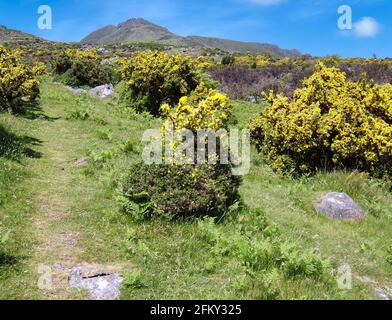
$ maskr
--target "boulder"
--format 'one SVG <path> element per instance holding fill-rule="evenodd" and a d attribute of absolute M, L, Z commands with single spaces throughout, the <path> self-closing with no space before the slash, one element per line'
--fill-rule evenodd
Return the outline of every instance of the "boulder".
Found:
<path fill-rule="evenodd" d="M 113 94 L 114 92 L 114 88 L 112 84 L 106 84 L 104 85 L 98 86 L 89 90 L 88 93 L 89 95 L 93 96 L 97 96 L 102 99 L 103 99 Z"/>
<path fill-rule="evenodd" d="M 366 214 L 364 210 L 348 195 L 345 193 L 332 192 L 327 194 L 319 201 L 315 203 L 314 208 L 318 214 L 324 214 L 334 219 L 339 220 L 346 220 L 353 219 L 364 218 Z"/>

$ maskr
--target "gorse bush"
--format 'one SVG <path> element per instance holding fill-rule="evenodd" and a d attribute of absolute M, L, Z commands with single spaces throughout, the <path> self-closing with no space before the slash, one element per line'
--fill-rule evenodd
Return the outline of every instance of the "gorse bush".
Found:
<path fill-rule="evenodd" d="M 169 104 L 162 105 L 161 110 L 166 120 L 165 123 L 165 127 L 170 126 L 170 128 L 176 130 L 187 129 L 192 131 L 195 133 L 199 130 L 217 130 L 227 128 L 228 119 L 233 111 L 233 107 L 226 95 L 220 93 L 216 90 L 206 88 L 204 84 L 200 84 L 189 98 L 185 96 L 180 99 L 178 105 L 172 108 Z"/>
<path fill-rule="evenodd" d="M 4 111 L 8 110 L 14 112 L 20 111 L 23 107 L 25 102 L 33 101 L 39 97 L 39 82 L 35 76 L 42 72 L 42 66 L 33 67 L 29 66 L 22 61 L 22 54 L 20 50 L 9 50 L 0 45 L 0 111 Z"/>
<path fill-rule="evenodd" d="M 52 62 L 52 65 L 54 72 L 57 76 L 58 80 L 67 85 L 75 87 L 84 86 L 94 87 L 100 85 L 110 83 L 118 83 L 118 76 L 116 75 L 115 66 L 108 62 L 103 62 L 102 58 L 97 53 L 96 49 L 86 50 L 76 50 L 68 49 L 55 57 Z"/>
<path fill-rule="evenodd" d="M 154 115 L 158 115 L 160 108 L 163 103 L 176 104 L 182 96 L 188 95 L 196 88 L 200 81 L 194 61 L 189 57 L 179 54 L 171 56 L 163 52 L 153 51 L 147 51 L 140 53 L 131 59 L 125 59 L 121 60 L 122 70 L 122 78 L 126 83 L 128 91 L 122 91 L 131 105 L 139 112 L 147 111 Z"/>
<path fill-rule="evenodd" d="M 272 106 L 251 122 L 250 127 L 253 141 L 259 149 L 263 151 L 276 170 L 293 170 L 302 173 L 324 168 L 339 167 L 352 168 L 369 172 L 376 175 L 391 175 L 392 169 L 392 84 L 378 85 L 363 80 L 359 82 L 347 82 L 345 73 L 334 67 L 328 68 L 323 64 L 319 62 L 315 73 L 303 82 L 303 88 L 296 90 L 292 101 L 280 94 L 266 96 Z"/>
<path fill-rule="evenodd" d="M 159 164 L 153 165 L 139 164 L 132 167 L 126 178 L 121 190 L 121 201 L 125 210 L 137 220 L 143 219 L 157 215 L 167 215 L 179 217 L 192 216 L 206 216 L 221 215 L 225 213 L 229 207 L 239 199 L 238 190 L 241 180 L 238 176 L 233 176 L 231 164 L 223 165 L 219 163 L 213 164 L 197 164 L 185 161 L 180 163 L 174 158 L 170 164 Z M 227 127 L 228 119 L 232 111 L 232 107 L 227 97 L 214 90 L 208 89 L 202 85 L 197 88 L 192 96 L 181 98 L 178 106 L 162 105 L 162 111 L 166 119 L 161 131 L 164 138 L 171 129 L 177 130 L 186 129 L 194 132 L 204 129 L 218 130 Z M 168 137 L 172 150 L 183 141 Z"/>
<path fill-rule="evenodd" d="M 126 212 L 131 215 L 134 220 L 142 220 L 156 216 L 188 217 L 203 216 L 215 216 L 224 214 L 227 209 L 238 199 L 238 190 L 240 179 L 232 175 L 230 166 L 226 165 L 199 166 L 196 168 L 192 165 L 153 165 L 137 164 L 130 169 L 122 187 L 122 194 L 121 198 L 122 204 Z"/>

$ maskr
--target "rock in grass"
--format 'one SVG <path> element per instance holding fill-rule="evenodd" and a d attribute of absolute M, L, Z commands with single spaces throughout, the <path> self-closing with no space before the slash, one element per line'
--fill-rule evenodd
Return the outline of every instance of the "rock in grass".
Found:
<path fill-rule="evenodd" d="M 97 96 L 102 99 L 103 99 L 113 94 L 114 92 L 114 88 L 112 84 L 107 84 L 99 86 L 93 88 L 88 91 L 89 95 L 93 96 Z"/>
<path fill-rule="evenodd" d="M 339 220 L 357 219 L 365 217 L 366 213 L 351 197 L 344 193 L 331 192 L 326 195 L 319 201 L 313 206 L 318 214 L 324 214 L 334 219 Z"/>
<path fill-rule="evenodd" d="M 87 92 L 83 89 L 78 88 L 76 89 L 69 86 L 64 86 L 65 89 L 75 94 L 81 94 Z"/>
<path fill-rule="evenodd" d="M 76 266 L 71 269 L 69 276 L 68 283 L 71 288 L 79 289 L 83 289 L 87 290 L 91 299 L 96 300 L 118 300 L 120 297 L 120 288 L 123 280 L 121 276 L 117 273 L 104 273 L 97 269 L 80 266 Z"/>

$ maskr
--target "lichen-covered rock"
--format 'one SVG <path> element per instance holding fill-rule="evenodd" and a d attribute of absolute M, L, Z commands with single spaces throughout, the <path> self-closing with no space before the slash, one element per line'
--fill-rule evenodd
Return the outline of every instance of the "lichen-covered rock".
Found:
<path fill-rule="evenodd" d="M 314 208 L 318 214 L 324 214 L 332 218 L 337 220 L 356 219 L 365 217 L 366 213 L 351 197 L 344 193 L 331 192 L 326 195 L 319 201 L 315 203 Z"/>

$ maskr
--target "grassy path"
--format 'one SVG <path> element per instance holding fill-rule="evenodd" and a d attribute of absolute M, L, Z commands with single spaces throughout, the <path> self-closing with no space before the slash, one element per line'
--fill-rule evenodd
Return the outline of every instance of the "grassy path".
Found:
<path fill-rule="evenodd" d="M 35 180 L 31 181 L 35 188 L 35 203 L 38 210 L 33 223 L 40 243 L 33 259 L 33 265 L 38 271 L 40 264 L 43 273 L 42 265 L 51 268 L 56 268 L 56 274 L 52 283 L 53 289 L 42 293 L 52 298 L 66 298 L 68 290 L 67 285 L 67 271 L 73 266 L 81 262 L 78 257 L 83 250 L 80 244 L 82 234 L 70 224 L 73 215 L 72 206 L 77 197 L 74 193 L 79 192 L 83 181 L 75 178 L 78 172 L 75 159 L 81 157 L 71 142 L 76 133 L 70 125 L 57 114 L 58 110 L 51 110 L 43 109 L 45 113 L 54 112 L 53 117 L 60 117 L 56 120 L 48 121 L 37 130 L 37 136 L 42 142 L 40 149 L 42 158 L 32 163 L 32 169 L 36 174 Z"/>
<path fill-rule="evenodd" d="M 87 163 L 85 155 L 90 145 L 98 140 L 96 134 L 99 125 L 93 121 L 74 121 L 66 120 L 67 115 L 77 101 L 75 97 L 53 85 L 44 83 L 40 107 L 33 111 L 21 120 L 24 128 L 35 141 L 39 141 L 34 147 L 35 156 L 27 159 L 25 166 L 31 174 L 28 178 L 24 180 L 21 187 L 29 198 L 29 223 L 30 237 L 34 239 L 34 246 L 29 248 L 22 273 L 17 276 L 9 278 L 8 282 L 22 282 L 26 293 L 25 298 L 63 299 L 76 298 L 87 298 L 85 294 L 70 290 L 68 286 L 69 269 L 76 265 L 90 266 L 107 272 L 112 271 L 120 272 L 130 265 L 121 256 L 121 233 L 117 233 L 118 238 L 110 232 L 110 240 L 105 238 L 105 230 L 108 226 L 105 214 L 106 208 L 112 213 L 113 202 L 111 197 L 105 195 L 105 186 L 85 174 Z M 115 230 L 116 224 L 111 224 L 111 228 Z M 21 299 L 21 291 L 17 295 Z"/>

